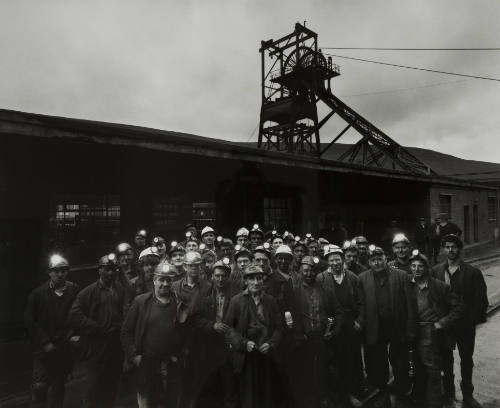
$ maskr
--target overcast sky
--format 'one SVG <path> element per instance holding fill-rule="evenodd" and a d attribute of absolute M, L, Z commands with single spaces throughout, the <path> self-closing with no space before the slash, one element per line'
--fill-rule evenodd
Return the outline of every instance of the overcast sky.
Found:
<path fill-rule="evenodd" d="M 260 106 L 260 41 L 280 37 L 292 31 L 295 22 L 307 20 L 307 26 L 318 33 L 320 47 L 367 47 L 442 48 L 499 47 L 500 2 L 460 0 L 440 1 L 358 1 L 354 0 L 278 1 L 151 0 L 81 1 L 18 1 L 0 2 L 0 45 L 3 54 L 0 63 L 0 108 L 70 117 L 124 123 L 197 134 L 203 136 L 241 141 L 256 140 Z M 434 149 L 464 158 L 500 162 L 500 82 L 478 80 L 414 71 L 334 58 L 341 68 L 341 75 L 333 80 L 333 93 L 401 144 Z M 426 51 L 357 51 L 337 50 L 330 53 L 453 72 L 500 78 L 500 51 L 478 52 Z M 341 124 L 333 121 L 323 128 L 322 141 L 330 141 Z"/>

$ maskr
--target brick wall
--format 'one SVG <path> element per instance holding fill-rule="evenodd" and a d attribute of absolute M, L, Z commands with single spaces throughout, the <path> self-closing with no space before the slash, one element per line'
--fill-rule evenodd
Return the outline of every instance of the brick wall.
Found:
<path fill-rule="evenodd" d="M 440 194 L 451 195 L 451 214 L 449 214 L 449 220 L 458 225 L 465 233 L 464 218 L 464 206 L 469 205 L 469 243 L 482 242 L 493 240 L 495 229 L 499 221 L 488 221 L 488 196 L 496 196 L 496 191 L 490 190 L 480 190 L 449 188 L 438 186 L 432 186 L 430 189 L 430 205 L 431 223 L 440 213 Z M 474 213 L 473 208 L 477 204 L 478 218 L 478 238 L 476 242 L 474 239 Z"/>

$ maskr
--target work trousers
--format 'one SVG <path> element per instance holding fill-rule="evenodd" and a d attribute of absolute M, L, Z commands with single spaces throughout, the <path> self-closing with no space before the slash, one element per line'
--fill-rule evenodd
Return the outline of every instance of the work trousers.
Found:
<path fill-rule="evenodd" d="M 468 326 L 470 327 L 456 328 L 453 332 L 460 358 L 461 376 L 461 380 L 460 384 L 462 392 L 465 397 L 472 396 L 474 388 L 472 383 L 473 361 L 473 356 L 475 345 L 475 339 L 476 331 L 475 326 Z M 443 368 L 444 376 L 443 378 L 445 397 L 455 397 L 454 374 L 453 370 L 454 366 L 454 358 L 452 349 L 447 349 L 443 355 Z"/>
<path fill-rule="evenodd" d="M 420 326 L 417 346 L 418 356 L 416 360 L 416 382 L 414 392 L 415 396 L 421 396 L 425 395 L 426 402 L 428 408 L 438 408 L 442 407 L 443 401 L 443 389 L 441 373 L 442 367 L 442 354 L 443 348 L 441 336 L 441 332 L 435 330 L 432 323 Z"/>
<path fill-rule="evenodd" d="M 86 383 L 83 406 L 85 408 L 108 408 L 112 406 L 116 396 L 122 370 L 123 362 L 123 354 L 118 331 L 109 334 L 101 335 L 93 339 L 91 353 L 86 363 Z"/>
<path fill-rule="evenodd" d="M 31 407 L 36 408 L 48 407 L 53 408 L 62 408 L 64 399 L 66 379 L 71 371 L 73 365 L 73 361 L 70 348 L 67 344 L 57 345 L 55 349 L 48 353 L 41 351 L 34 352 L 31 391 Z"/>
<path fill-rule="evenodd" d="M 357 392 L 360 390 L 364 379 L 361 349 L 362 347 L 361 334 L 353 329 L 345 329 L 341 335 L 334 340 L 334 353 L 333 364 L 335 371 L 335 382 L 338 394 L 344 397 Z"/>
<path fill-rule="evenodd" d="M 409 388 L 408 367 L 408 347 L 407 343 L 399 341 L 392 341 L 379 335 L 379 338 L 375 344 L 365 345 L 365 358 L 366 370 L 369 383 L 383 390 L 387 389 L 387 385 L 389 378 L 389 361 L 392 368 L 394 379 L 394 388 L 397 394 L 402 395 L 406 394 Z"/>
<path fill-rule="evenodd" d="M 175 358 L 170 357 L 162 359 L 147 356 L 143 356 L 139 367 L 135 368 L 135 376 L 137 388 L 137 399 L 139 408 L 158 408 L 162 407 L 169 408 L 178 408 L 180 404 L 181 371 L 180 362 Z"/>
<path fill-rule="evenodd" d="M 215 399 L 222 394 L 223 406 L 225 408 L 236 408 L 238 405 L 238 376 L 234 371 L 232 362 L 229 358 L 207 375 L 201 391 L 197 406 L 199 408 L 210 407 L 214 406 Z"/>
<path fill-rule="evenodd" d="M 330 370 L 332 362 L 331 347 L 333 346 L 323 339 L 323 333 L 319 333 L 314 335 L 309 335 L 307 340 L 298 346 L 293 352 L 291 370 L 292 377 L 291 381 L 292 385 L 291 390 L 294 402 L 293 406 L 299 408 L 316 407 L 320 406 L 321 401 L 327 398 L 327 393 L 334 384 L 333 378 L 333 374 Z"/>

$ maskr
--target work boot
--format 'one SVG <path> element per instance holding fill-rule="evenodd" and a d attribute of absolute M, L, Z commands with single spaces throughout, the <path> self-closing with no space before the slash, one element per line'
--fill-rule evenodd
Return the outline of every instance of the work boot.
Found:
<path fill-rule="evenodd" d="M 482 408 L 482 405 L 471 395 L 464 395 L 463 400 L 463 407 L 468 408 Z"/>

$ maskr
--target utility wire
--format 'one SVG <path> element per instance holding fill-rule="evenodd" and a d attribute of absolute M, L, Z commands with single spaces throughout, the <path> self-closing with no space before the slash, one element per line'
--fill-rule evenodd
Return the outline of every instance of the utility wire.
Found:
<path fill-rule="evenodd" d="M 444 74 L 470 78 L 487 80 L 500 82 L 500 78 L 486 77 L 466 74 L 456 73 L 431 69 L 396 64 L 379 61 L 350 57 L 338 55 L 330 54 L 325 54 L 325 55 L 334 57 L 339 58 L 352 60 L 371 63 L 402 68 L 422 71 L 429 72 Z"/>
<path fill-rule="evenodd" d="M 425 88 L 435 87 L 444 85 L 461 83 L 470 81 L 472 79 L 464 79 L 462 80 L 442 82 L 415 87 L 403 88 L 391 89 L 387 90 L 375 91 L 363 93 L 347 95 L 341 95 L 341 97 L 346 98 L 351 97 L 366 96 L 382 94 L 399 92 L 415 90 Z"/>
<path fill-rule="evenodd" d="M 332 50 L 384 50 L 393 51 L 391 50 L 398 51 L 500 51 L 500 48 L 396 48 L 374 47 L 319 47 L 323 50 L 327 49 Z"/>

